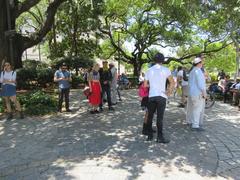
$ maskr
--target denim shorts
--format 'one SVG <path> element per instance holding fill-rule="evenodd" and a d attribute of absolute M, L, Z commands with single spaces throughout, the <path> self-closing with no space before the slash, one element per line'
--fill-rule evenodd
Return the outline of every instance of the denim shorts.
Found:
<path fill-rule="evenodd" d="M 2 87 L 1 96 L 6 97 L 15 96 L 16 94 L 16 86 L 14 85 L 9 84 L 6 84 L 2 85 Z"/>

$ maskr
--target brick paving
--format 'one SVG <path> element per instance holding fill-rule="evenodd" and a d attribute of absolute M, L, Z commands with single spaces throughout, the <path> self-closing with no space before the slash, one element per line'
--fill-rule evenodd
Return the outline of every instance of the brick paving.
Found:
<path fill-rule="evenodd" d="M 240 137 L 239 133 L 240 123 L 240 115 L 236 108 L 230 106 L 219 102 L 211 109 L 206 112 L 205 132 L 193 132 L 185 125 L 181 123 L 185 117 L 184 110 L 177 107 L 177 103 L 171 99 L 167 107 L 164 121 L 165 133 L 172 141 L 168 144 L 158 144 L 154 142 L 147 142 L 145 136 L 141 135 L 141 131 L 144 114 L 139 107 L 139 101 L 136 90 L 132 90 L 122 91 L 123 97 L 123 101 L 117 104 L 115 112 L 109 112 L 106 106 L 104 113 L 92 115 L 88 112 L 87 102 L 83 98 L 82 93 L 78 90 L 72 90 L 71 95 L 72 113 L 64 113 L 39 117 L 27 117 L 22 120 L 13 119 L 12 121 L 0 120 L 0 180 L 16 180 L 20 179 L 29 180 L 37 179 L 64 180 L 76 179 L 85 180 L 133 180 L 182 179 L 186 180 L 199 179 L 240 179 Z"/>

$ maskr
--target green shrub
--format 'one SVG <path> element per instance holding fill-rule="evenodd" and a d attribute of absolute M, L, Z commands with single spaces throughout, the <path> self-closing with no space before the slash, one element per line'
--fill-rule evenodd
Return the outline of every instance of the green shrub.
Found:
<path fill-rule="evenodd" d="M 209 73 L 211 80 L 211 82 L 217 82 L 218 81 L 217 76 L 217 74 L 215 73 Z"/>
<path fill-rule="evenodd" d="M 52 112 L 56 112 L 57 108 L 57 100 L 53 96 L 43 92 L 44 91 L 36 91 L 22 95 L 19 95 L 18 98 L 26 114 L 35 115 L 42 115 L 47 114 Z"/>
<path fill-rule="evenodd" d="M 53 83 L 54 74 L 54 70 L 47 68 L 40 68 L 38 69 L 37 70 L 37 79 L 36 77 L 37 82 L 40 87 L 46 87 L 47 84 L 49 84 Z"/>
<path fill-rule="evenodd" d="M 78 88 L 80 84 L 83 84 L 84 82 L 84 81 L 83 77 L 74 75 L 72 75 L 72 83 L 71 81 L 72 88 Z"/>
<path fill-rule="evenodd" d="M 26 60 L 24 60 L 23 63 L 23 68 L 28 69 L 36 69 L 37 67 L 41 62 L 39 61 L 28 59 Z"/>
<path fill-rule="evenodd" d="M 37 72 L 36 69 L 30 68 L 32 69 L 22 68 L 17 70 L 17 88 L 20 89 L 33 89 L 36 85 Z"/>
<path fill-rule="evenodd" d="M 3 113 L 4 111 L 4 107 L 3 100 L 4 99 L 0 98 L 0 113 Z"/>

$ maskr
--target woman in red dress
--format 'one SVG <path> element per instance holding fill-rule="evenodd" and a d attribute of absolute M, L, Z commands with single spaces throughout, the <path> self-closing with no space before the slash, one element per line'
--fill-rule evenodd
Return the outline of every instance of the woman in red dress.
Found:
<path fill-rule="evenodd" d="M 99 105 L 101 102 L 101 85 L 99 79 L 100 81 L 100 76 L 98 70 L 99 72 L 99 64 L 94 64 L 94 65 L 91 72 L 89 74 L 88 78 L 88 82 L 90 90 L 90 95 L 88 97 L 90 105 L 91 104 L 92 108 L 93 109 L 89 112 L 93 114 L 95 113 L 99 113 L 99 111 L 97 109 Z"/>

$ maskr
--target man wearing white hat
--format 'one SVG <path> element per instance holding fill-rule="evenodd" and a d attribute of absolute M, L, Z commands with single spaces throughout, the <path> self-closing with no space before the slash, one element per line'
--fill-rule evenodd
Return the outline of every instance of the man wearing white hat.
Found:
<path fill-rule="evenodd" d="M 206 89 L 206 82 L 204 74 L 202 70 L 201 69 L 203 65 L 203 62 L 201 58 L 197 57 L 198 58 L 195 58 L 193 62 L 193 66 L 194 66 L 189 75 L 188 84 L 189 82 L 189 94 L 187 104 L 187 109 L 186 120 L 188 124 L 192 124 L 192 130 L 201 131 L 203 130 L 201 126 L 203 122 L 204 112 L 205 107 Z"/>

